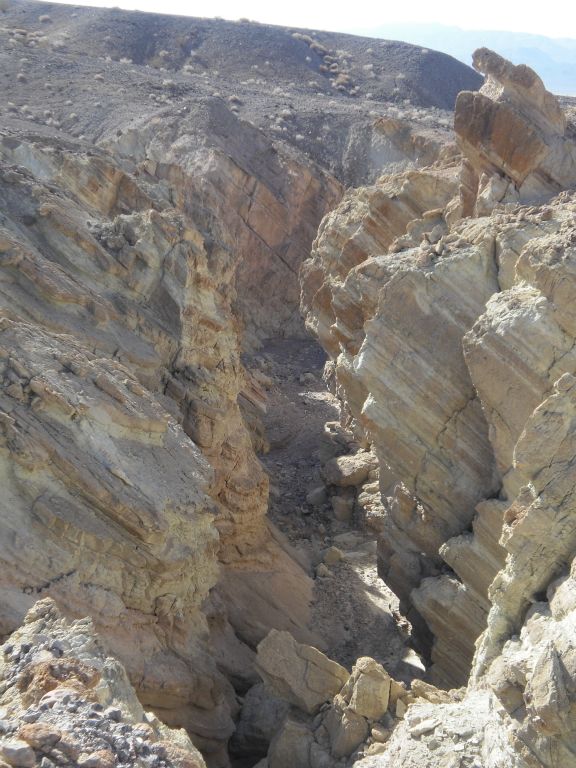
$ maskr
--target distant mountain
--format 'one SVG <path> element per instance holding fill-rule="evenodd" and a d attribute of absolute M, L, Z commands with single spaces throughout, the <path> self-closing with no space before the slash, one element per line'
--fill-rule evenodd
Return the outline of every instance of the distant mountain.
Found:
<path fill-rule="evenodd" d="M 533 68 L 542 78 L 549 90 L 558 94 L 576 96 L 576 39 L 563 38 L 559 39 L 530 34 L 488 30 L 465 30 L 455 27 L 432 24 L 385 24 L 372 28 L 354 29 L 355 33 L 364 34 L 374 37 L 399 40 L 428 47 L 449 54 L 465 63 L 470 64 L 472 52 L 478 47 L 487 46 L 517 64 L 524 63 Z"/>

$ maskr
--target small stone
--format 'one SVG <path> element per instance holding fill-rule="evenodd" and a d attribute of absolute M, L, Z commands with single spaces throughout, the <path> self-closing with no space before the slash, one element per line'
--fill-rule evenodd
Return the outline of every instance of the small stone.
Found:
<path fill-rule="evenodd" d="M 320 507 L 327 502 L 327 494 L 325 486 L 319 486 L 309 491 L 306 496 L 306 502 L 311 506 L 316 507 Z"/>
<path fill-rule="evenodd" d="M 4 734 L 11 730 L 14 726 L 14 724 L 12 721 L 5 719 L 1 719 L 0 722 L 0 734 Z"/>
<path fill-rule="evenodd" d="M 375 742 L 370 745 L 367 749 L 365 753 L 368 756 L 372 756 L 382 754 L 387 751 L 387 746 L 383 743 L 379 742 Z"/>
<path fill-rule="evenodd" d="M 78 761 L 79 768 L 114 768 L 116 764 L 116 756 L 109 750 L 99 750 L 87 755 L 81 755 Z"/>
<path fill-rule="evenodd" d="M 50 752 L 50 756 L 53 763 L 57 765 L 67 766 L 70 762 L 70 760 L 64 752 L 57 748 L 53 748 Z"/>
<path fill-rule="evenodd" d="M 37 711 L 28 711 L 23 714 L 20 719 L 26 723 L 35 723 L 38 719 L 41 714 Z"/>
<path fill-rule="evenodd" d="M 390 730 L 385 728 L 381 724 L 377 724 L 372 728 L 371 735 L 375 742 L 382 743 L 386 743 L 389 739 L 391 734 Z"/>
<path fill-rule="evenodd" d="M 60 657 L 64 654 L 64 645 L 60 641 L 56 640 L 50 645 L 49 649 L 55 656 Z"/>
<path fill-rule="evenodd" d="M 34 722 L 28 723 L 20 727 L 18 736 L 25 741 L 31 746 L 36 749 L 40 749 L 43 751 L 47 751 L 53 747 L 61 739 L 62 733 L 58 728 L 47 723 L 43 722 L 38 723 Z"/>
<path fill-rule="evenodd" d="M 58 744 L 58 750 L 72 760 L 77 760 L 81 750 L 78 743 L 70 733 L 64 732 Z"/>
<path fill-rule="evenodd" d="M 338 521 L 347 522 L 351 519 L 354 507 L 354 500 L 346 497 L 336 496 L 331 499 L 334 516 Z"/>
<path fill-rule="evenodd" d="M 421 736 L 434 730 L 441 722 L 436 718 L 428 718 L 420 722 L 410 726 L 409 730 L 411 735 L 416 738 Z"/>
<path fill-rule="evenodd" d="M 402 699 L 398 699 L 396 703 L 395 714 L 397 718 L 402 719 L 407 711 L 407 707 L 405 703 Z"/>
<path fill-rule="evenodd" d="M 16 768 L 33 768 L 36 763 L 34 750 L 24 741 L 18 739 L 14 739 L 0 744 L 0 759 L 2 759 L 10 765 Z"/>
<path fill-rule="evenodd" d="M 327 484 L 336 486 L 345 487 L 361 485 L 368 477 L 369 472 L 377 467 L 378 463 L 376 457 L 370 452 L 359 451 L 355 454 L 350 454 L 334 458 L 327 462 L 323 469 L 323 475 Z"/>
<path fill-rule="evenodd" d="M 332 546 L 325 551 L 323 558 L 323 562 L 327 565 L 333 565 L 341 561 L 344 555 L 342 551 L 336 547 Z"/>
<path fill-rule="evenodd" d="M 116 722 L 120 722 L 122 719 L 122 710 L 117 707 L 108 707 L 103 713 L 105 717 Z"/>
<path fill-rule="evenodd" d="M 321 563 L 317 566 L 316 571 L 316 576 L 319 578 L 326 578 L 331 576 L 331 573 L 327 566 L 323 563 Z"/>

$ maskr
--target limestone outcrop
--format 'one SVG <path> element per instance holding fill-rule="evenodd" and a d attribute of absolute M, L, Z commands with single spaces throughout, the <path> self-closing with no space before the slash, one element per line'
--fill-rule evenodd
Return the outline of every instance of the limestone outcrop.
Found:
<path fill-rule="evenodd" d="M 2 647 L 0 663 L 1 694 L 0 757 L 3 765 L 18 768 L 32 768 L 53 765 L 101 768 L 116 766 L 144 766 L 153 763 L 164 768 L 205 768 L 204 760 L 184 730 L 172 730 L 161 723 L 154 714 L 143 709 L 121 664 L 106 653 L 89 618 L 67 622 L 51 599 L 43 599 L 34 604 L 26 616 L 23 624 Z"/>
<path fill-rule="evenodd" d="M 461 92 L 457 99 L 454 127 L 468 164 L 473 171 L 479 199 L 491 197 L 495 200 L 515 199 L 525 202 L 542 201 L 576 183 L 576 152 L 573 138 L 566 135 L 566 118 L 556 98 L 546 90 L 542 81 L 535 72 L 525 65 L 515 66 L 494 52 L 484 48 L 476 51 L 473 57 L 473 66 L 487 77 L 479 93 Z"/>
<path fill-rule="evenodd" d="M 576 366 L 572 300 L 575 213 L 573 128 L 535 73 L 483 50 L 475 54 L 475 65 L 488 76 L 479 94 L 460 94 L 456 104 L 455 125 L 462 157 L 459 163 L 441 161 L 420 172 L 384 177 L 379 185 L 349 193 L 339 208 L 323 221 L 310 260 L 302 266 L 302 304 L 308 323 L 332 358 L 326 374 L 343 405 L 344 421 L 379 459 L 379 486 L 369 481 L 357 496 L 369 524 L 379 533 L 380 574 L 394 587 L 421 643 L 433 639 L 431 679 L 444 687 L 463 685 L 474 671 L 469 695 L 444 714 L 472 722 L 475 707 L 486 716 L 473 758 L 481 763 L 494 731 L 502 749 L 493 765 L 503 765 L 517 750 L 514 765 L 530 764 L 531 751 L 546 766 L 566 765 L 571 747 L 568 723 L 557 714 L 570 704 L 570 664 L 551 603 L 558 579 L 566 579 L 575 551 L 570 484 L 573 376 Z M 442 765 L 442 752 L 429 753 L 408 742 L 410 727 L 403 724 L 385 756 L 370 759 L 361 765 Z M 542 151 L 524 147 L 522 142 L 538 138 Z M 399 219 L 399 210 L 413 210 L 411 221 Z"/>

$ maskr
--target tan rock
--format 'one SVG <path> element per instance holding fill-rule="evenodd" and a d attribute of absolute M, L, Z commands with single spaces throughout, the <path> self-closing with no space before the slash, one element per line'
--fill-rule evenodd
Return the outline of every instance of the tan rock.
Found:
<path fill-rule="evenodd" d="M 407 710 L 407 706 L 403 699 L 400 698 L 396 700 L 395 715 L 398 718 L 403 718 Z"/>
<path fill-rule="evenodd" d="M 347 522 L 351 520 L 354 508 L 354 498 L 337 495 L 331 498 L 331 502 L 334 516 L 336 520 L 343 522 Z"/>
<path fill-rule="evenodd" d="M 313 740 L 312 734 L 305 723 L 301 723 L 291 718 L 287 718 L 276 736 L 271 743 L 267 758 L 269 768 L 292 768 L 297 765 L 302 768 L 311 768 L 310 753 Z"/>
<path fill-rule="evenodd" d="M 260 683 L 251 688 L 244 698 L 240 715 L 230 746 L 232 752 L 236 755 L 244 755 L 265 754 L 273 738 L 278 732 L 289 710 L 289 704 L 271 694 L 264 684 Z"/>
<path fill-rule="evenodd" d="M 324 554 L 323 558 L 325 565 L 334 565 L 342 560 L 344 556 L 343 552 L 337 547 L 333 546 L 328 548 Z"/>
<path fill-rule="evenodd" d="M 47 751 L 58 742 L 59 742 L 62 736 L 62 732 L 54 726 L 43 722 L 37 722 L 35 723 L 26 723 L 21 726 L 18 732 L 19 738 L 26 742 L 35 749 L 40 749 Z"/>
<path fill-rule="evenodd" d="M 310 714 L 317 712 L 321 705 L 335 696 L 340 690 L 349 677 L 345 668 L 331 660 L 315 648 L 297 643 L 289 633 L 272 630 L 264 640 L 258 645 L 256 661 L 257 668 L 267 685 L 273 690 L 275 694 Z"/>
<path fill-rule="evenodd" d="M 4 760 L 9 765 L 15 768 L 33 768 L 36 764 L 36 759 L 34 751 L 25 741 L 14 739 L 10 739 L 0 743 L 0 758 Z"/>
<path fill-rule="evenodd" d="M 377 460 L 375 456 L 368 452 L 358 452 L 358 453 L 341 456 L 334 458 L 324 465 L 323 470 L 323 476 L 325 481 L 328 485 L 332 485 L 344 487 L 361 485 L 367 478 L 370 471 L 377 467 Z"/>
<path fill-rule="evenodd" d="M 566 137 L 566 120 L 558 101 L 547 91 L 538 75 L 525 65 L 514 66 L 493 51 L 483 48 L 474 52 L 473 65 L 487 76 L 486 82 L 479 93 L 463 92 L 458 96 L 455 112 L 455 130 L 462 148 L 480 180 L 480 195 L 484 184 L 490 184 L 496 172 L 502 174 L 515 185 L 521 200 L 546 199 L 574 182 L 576 170 L 576 150 L 572 141 Z M 505 199 L 505 188 L 495 200 Z"/>
<path fill-rule="evenodd" d="M 323 722 L 329 734 L 330 744 L 330 751 L 334 758 L 339 759 L 351 755 L 368 737 L 370 730 L 367 720 L 361 715 L 356 713 L 347 705 L 343 697 L 337 697 Z"/>
<path fill-rule="evenodd" d="M 410 691 L 416 697 L 425 699 L 431 703 L 435 704 L 448 703 L 452 701 L 452 698 L 449 692 L 438 688 L 422 680 L 415 679 L 411 682 Z"/>
<path fill-rule="evenodd" d="M 348 706 L 357 714 L 371 720 L 378 720 L 387 712 L 390 693 L 391 678 L 381 665 L 369 657 L 361 657 L 354 665 L 351 676 L 342 692 L 343 697 L 348 700 Z"/>
<path fill-rule="evenodd" d="M 109 750 L 99 750 L 83 756 L 81 755 L 77 762 L 80 768 L 113 768 L 116 764 L 116 759 L 113 753 Z"/>

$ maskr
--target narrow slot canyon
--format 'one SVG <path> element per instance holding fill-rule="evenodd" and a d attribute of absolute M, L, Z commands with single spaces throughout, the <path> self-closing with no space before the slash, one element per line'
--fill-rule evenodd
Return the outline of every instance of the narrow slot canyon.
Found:
<path fill-rule="evenodd" d="M 313 628 L 313 643 L 330 658 L 349 670 L 360 657 L 369 657 L 389 671 L 392 677 L 409 687 L 412 680 L 425 676 L 425 664 L 412 647 L 410 624 L 400 615 L 397 597 L 377 574 L 377 527 L 370 527 L 370 513 L 378 485 L 377 465 L 374 459 L 340 423 L 340 408 L 337 400 L 328 390 L 323 378 L 326 355 L 316 341 L 310 338 L 268 339 L 255 353 L 245 356 L 244 362 L 252 384 L 250 402 L 242 395 L 243 411 L 256 436 L 254 442 L 270 480 L 270 496 L 268 516 L 275 538 L 314 581 L 310 606 L 309 626 Z M 268 727 L 268 738 L 272 738 L 280 727 L 286 709 L 278 699 L 267 700 L 261 683 L 248 692 L 247 719 L 241 714 L 237 732 L 230 742 L 232 765 L 236 768 L 249 768 L 265 757 L 269 745 L 258 728 Z M 338 457 L 349 457 L 358 456 L 353 484 L 331 484 L 329 472 Z M 360 498 L 364 484 L 370 487 Z M 258 701 L 255 723 L 254 699 Z"/>
<path fill-rule="evenodd" d="M 473 69 L 443 54 L 404 43 L 222 19 L 198 19 L 21 1 L 0 9 L 0 64 L 6 72 L 0 136 L 0 735 L 1 768 L 576 768 L 576 622 L 574 469 L 576 453 L 576 100 L 552 95 L 536 73 L 483 47 L 474 53 Z"/>
<path fill-rule="evenodd" d="M 408 680 L 422 669 L 405 646 L 406 637 L 397 626 L 398 614 L 397 600 L 376 573 L 376 531 L 370 529 L 357 498 L 357 491 L 367 481 L 374 487 L 378 479 L 374 461 L 368 456 L 365 467 L 361 467 L 357 484 L 344 486 L 332 485 L 324 479 L 323 469 L 338 456 L 353 455 L 354 450 L 363 458 L 366 452 L 341 425 L 338 402 L 328 391 L 322 379 L 325 356 L 315 340 L 287 339 L 269 342 L 258 351 L 255 362 L 265 388 L 269 387 L 267 413 L 262 416 L 269 447 L 262 460 L 270 479 L 270 495 L 269 520 L 287 540 L 298 560 L 315 580 L 311 625 L 324 641 L 326 654 L 345 666 L 351 666 L 359 656 L 371 656 Z"/>

